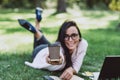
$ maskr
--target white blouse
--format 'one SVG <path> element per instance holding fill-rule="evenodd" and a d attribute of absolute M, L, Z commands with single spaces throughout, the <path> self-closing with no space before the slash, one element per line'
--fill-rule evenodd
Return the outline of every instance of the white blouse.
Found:
<path fill-rule="evenodd" d="M 35 57 L 32 63 L 31 63 L 27 61 L 25 61 L 25 63 L 28 67 L 29 66 L 33 68 L 40 69 L 46 69 L 51 71 L 62 70 L 65 66 L 66 62 L 65 64 L 65 60 L 62 52 L 63 52 L 61 47 L 60 49 L 60 55 L 62 58 L 63 59 L 62 64 L 58 65 L 52 65 L 47 62 L 46 58 L 49 54 L 49 52 L 48 47 L 45 48 L 39 51 L 37 55 Z"/>
<path fill-rule="evenodd" d="M 48 48 L 49 47 L 45 48 L 39 51 L 35 58 L 34 59 L 32 63 L 27 61 L 25 61 L 25 63 L 28 67 L 29 66 L 33 68 L 42 69 L 46 69 L 52 71 L 58 70 L 62 70 L 65 66 L 66 63 L 65 60 L 63 52 L 64 52 L 62 48 L 60 48 L 60 54 L 63 60 L 62 64 L 58 65 L 52 65 L 48 63 L 47 64 L 46 58 L 48 55 L 49 53 Z M 73 52 L 72 56 L 71 60 L 72 58 L 73 67 L 78 74 L 78 70 L 79 71 L 83 61 L 84 56 L 85 56 L 88 44 L 86 40 L 84 39 L 82 39 L 79 44 L 76 50 Z"/>

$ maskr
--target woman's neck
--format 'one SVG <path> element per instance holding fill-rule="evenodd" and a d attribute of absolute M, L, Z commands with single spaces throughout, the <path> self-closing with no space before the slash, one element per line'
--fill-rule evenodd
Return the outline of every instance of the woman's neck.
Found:
<path fill-rule="evenodd" d="M 70 50 L 69 53 L 72 54 L 73 52 L 74 51 Z"/>
<path fill-rule="evenodd" d="M 75 50 L 69 50 L 69 52 L 71 55 L 74 51 Z"/>
<path fill-rule="evenodd" d="M 69 50 L 70 55 L 71 54 L 75 52 L 77 48 L 77 46 L 75 49 L 71 50 Z"/>

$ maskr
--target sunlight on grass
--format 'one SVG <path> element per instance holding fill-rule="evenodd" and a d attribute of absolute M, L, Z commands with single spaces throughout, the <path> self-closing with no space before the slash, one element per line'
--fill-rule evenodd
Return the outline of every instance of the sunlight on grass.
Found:
<path fill-rule="evenodd" d="M 106 12 L 106 16 L 105 17 L 95 18 L 88 17 L 83 15 L 83 17 L 82 15 L 80 19 L 80 17 L 74 19 L 80 26 L 81 29 L 101 29 L 99 28 L 103 29 L 102 28 L 104 29 L 110 27 L 108 26 L 110 23 L 110 21 L 116 21 L 118 18 L 118 16 L 115 16 L 111 14 L 111 15 L 107 13 Z M 99 10 L 97 13 L 102 14 Z M 93 16 L 95 14 L 97 14 L 93 12 Z M 90 12 L 89 11 L 89 13 L 90 13 Z M 91 13 L 92 15 L 92 12 Z M 108 15 L 107 16 L 107 14 L 108 14 Z"/>
<path fill-rule="evenodd" d="M 43 19 L 41 24 L 41 28 L 47 27 L 52 29 L 52 27 L 56 27 L 58 30 L 59 28 L 63 22 L 67 19 L 71 19 L 76 21 L 79 26 L 79 27 L 82 31 L 82 29 L 87 29 L 87 30 L 91 29 L 95 29 L 102 28 L 104 29 L 109 27 L 110 21 L 117 20 L 118 16 L 115 16 L 109 13 L 105 12 L 102 13 L 101 11 L 94 11 L 96 12 L 90 11 L 77 11 L 73 9 L 73 10 L 68 9 L 68 13 L 64 13 L 58 14 L 54 16 L 50 15 L 52 14 L 56 11 L 52 9 L 50 10 L 44 10 L 43 13 Z M 13 48 L 23 44 L 29 44 L 31 43 L 32 45 L 33 38 L 32 36 L 28 34 L 27 36 L 24 35 L 20 33 L 16 33 L 16 32 L 20 32 L 24 30 L 24 29 L 21 28 L 17 20 L 17 19 L 22 18 L 23 18 L 29 21 L 34 25 L 35 15 L 36 14 L 32 13 L 34 11 L 31 11 L 31 13 L 18 13 L 12 12 L 14 13 L 7 14 L 4 16 L 1 15 L 3 14 L 0 14 L 2 22 L 0 22 L 1 26 L 0 24 L 0 30 L 1 28 L 0 33 L 2 34 L 0 40 L 1 40 L 0 44 L 4 46 L 1 47 L 1 50 L 5 51 L 4 50 L 8 51 L 13 49 Z M 46 34 L 45 34 L 50 41 L 53 42 L 57 39 L 53 37 L 55 36 L 54 35 Z M 93 18 L 88 16 L 88 15 L 97 16 L 101 15 L 104 17 L 97 18 Z M 14 30 L 14 34 L 6 34 L 9 33 L 13 32 Z M 31 20 L 33 21 L 30 21 Z M 57 34 L 56 35 L 57 37 Z"/>
<path fill-rule="evenodd" d="M 120 49 L 120 42 L 119 44 L 120 39 L 119 35 L 120 35 L 119 31 L 116 31 L 115 28 L 118 23 L 118 14 L 114 12 L 109 11 L 95 10 L 82 10 L 68 9 L 68 13 L 64 13 L 53 15 L 55 11 L 55 9 L 50 9 L 48 10 L 44 10 L 43 13 L 43 18 L 41 22 L 41 29 L 43 33 L 48 40 L 53 43 L 56 39 L 58 34 L 59 29 L 62 23 L 67 19 L 75 20 L 77 23 L 81 31 L 82 35 L 82 37 L 86 39 L 87 40 L 89 45 L 88 48 L 83 64 L 79 73 L 86 71 L 100 71 L 104 58 L 107 55 L 119 55 Z M 22 10 L 16 9 L 18 10 L 1 10 L 0 17 L 0 67 L 0 76 L 1 74 L 0 79 L 9 80 L 42 80 L 42 76 L 51 74 L 54 75 L 51 72 L 42 70 L 37 70 L 24 65 L 24 61 L 29 60 L 27 61 L 31 61 L 31 57 L 33 49 L 33 34 L 22 27 L 18 23 L 17 19 L 22 18 L 28 21 L 34 26 L 35 24 L 35 13 L 34 15 L 35 10 Z"/>
<path fill-rule="evenodd" d="M 23 19 L 28 19 L 26 18 L 30 19 L 29 18 L 33 19 L 31 18 L 35 19 L 35 14 L 30 13 L 28 14 L 20 14 L 13 17 L 13 19 L 18 19 L 22 18 Z"/>
<path fill-rule="evenodd" d="M 4 14 L 0 14 L 1 18 L 0 20 L 7 20 L 5 21 L 11 20 L 24 19 L 25 19 L 29 18 L 27 19 L 31 18 L 35 18 L 35 14 L 31 13 L 28 14 L 24 13 L 13 13 L 15 12 L 7 14 L 4 16 L 2 15 Z"/>
<path fill-rule="evenodd" d="M 104 11 L 103 12 L 99 11 L 80 11 L 72 10 L 68 10 L 68 13 L 64 13 L 56 15 L 54 18 L 55 19 L 50 20 L 52 19 L 49 20 L 49 17 L 44 19 L 43 20 L 42 26 L 50 27 L 57 26 L 57 27 L 61 26 L 61 25 L 66 19 L 70 19 L 76 21 L 80 28 L 83 29 L 96 29 L 100 28 L 103 29 L 101 28 L 105 29 L 109 27 L 110 21 L 117 21 L 118 19 L 118 14 L 116 12 L 112 13 L 108 13 Z M 99 18 L 90 17 L 91 16 L 95 16 Z M 88 16 L 89 14 L 90 16 Z M 99 17 L 100 16 L 102 17 Z"/>
<path fill-rule="evenodd" d="M 2 36 L 1 35 L 0 42 L 1 40 L 0 44 L 2 45 L 0 48 L 0 50 L 6 52 L 18 50 L 17 48 L 20 48 L 18 46 L 22 45 L 20 46 L 25 47 L 25 45 L 31 44 L 33 41 L 33 36 L 29 34 L 24 34 L 24 35 L 20 33 L 21 34 L 16 33 L 18 34 L 14 33 L 12 34 L 8 34 L 5 36 L 6 35 Z M 32 46 L 31 45 L 31 47 L 32 47 Z"/>

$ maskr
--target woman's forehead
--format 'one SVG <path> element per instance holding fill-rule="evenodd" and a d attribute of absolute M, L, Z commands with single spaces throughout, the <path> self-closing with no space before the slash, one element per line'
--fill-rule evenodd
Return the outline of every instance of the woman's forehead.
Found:
<path fill-rule="evenodd" d="M 76 27 L 74 26 L 69 27 L 66 31 L 66 34 L 77 33 L 78 33 L 78 31 Z"/>

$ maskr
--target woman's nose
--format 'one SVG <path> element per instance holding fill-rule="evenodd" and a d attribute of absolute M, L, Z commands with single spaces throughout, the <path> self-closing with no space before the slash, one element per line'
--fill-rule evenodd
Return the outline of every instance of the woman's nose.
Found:
<path fill-rule="evenodd" d="M 69 41 L 72 41 L 73 40 L 70 36 L 69 39 Z"/>

